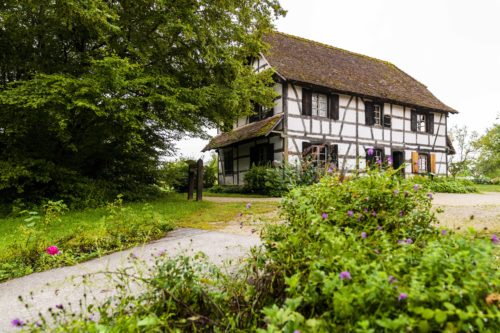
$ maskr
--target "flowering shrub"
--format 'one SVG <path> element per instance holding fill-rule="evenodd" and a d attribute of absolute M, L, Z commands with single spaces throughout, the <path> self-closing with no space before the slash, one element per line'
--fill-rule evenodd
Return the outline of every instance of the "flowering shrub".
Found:
<path fill-rule="evenodd" d="M 60 331 L 124 331 L 145 332 L 168 331 L 209 332 L 420 332 L 500 332 L 500 274 L 495 256 L 498 240 L 497 235 L 459 234 L 431 227 L 436 218 L 430 213 L 431 198 L 422 186 L 395 176 L 393 172 L 370 171 L 368 175 L 341 182 L 335 177 L 325 177 L 317 185 L 292 190 L 282 206 L 287 222 L 269 227 L 263 239 L 263 248 L 254 249 L 245 269 L 237 274 L 226 274 L 203 261 L 197 263 L 186 257 L 171 259 L 160 257 L 152 275 L 129 275 L 125 272 L 117 288 L 118 294 L 98 309 L 99 321 L 90 321 L 87 308 L 76 314 L 66 312 L 56 319 Z M 129 283 L 145 285 L 145 291 L 141 296 L 126 294 Z M 37 327 L 30 323 L 33 331 L 42 333 L 47 327 Z"/>

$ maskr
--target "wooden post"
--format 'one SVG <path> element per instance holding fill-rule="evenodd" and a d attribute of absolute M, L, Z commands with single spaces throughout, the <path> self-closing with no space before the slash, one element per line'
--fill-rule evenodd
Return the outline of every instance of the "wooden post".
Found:
<path fill-rule="evenodd" d="M 188 200 L 192 200 L 193 198 L 194 189 L 195 185 L 195 176 L 196 168 L 195 170 L 196 165 L 193 163 L 189 163 L 188 174 Z"/>
<path fill-rule="evenodd" d="M 203 181 L 203 160 L 201 159 L 200 158 L 197 162 L 197 196 L 196 200 L 198 201 L 202 201 Z"/>

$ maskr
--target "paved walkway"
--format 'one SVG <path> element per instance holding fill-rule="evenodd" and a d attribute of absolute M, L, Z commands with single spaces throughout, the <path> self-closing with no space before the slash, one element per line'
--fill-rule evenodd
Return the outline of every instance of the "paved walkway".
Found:
<path fill-rule="evenodd" d="M 252 246 L 258 245 L 260 241 L 258 235 L 240 235 L 194 229 L 179 229 L 169 233 L 167 237 L 146 245 L 115 253 L 73 266 L 60 268 L 33 274 L 0 284 L 0 332 L 17 331 L 9 324 L 13 318 L 28 319 L 39 312 L 47 313 L 49 307 L 53 307 L 58 304 L 71 302 L 76 305 L 88 287 L 83 286 L 79 283 L 83 274 L 97 273 L 103 271 L 111 271 L 130 266 L 130 260 L 126 260 L 132 254 L 152 265 L 152 255 L 164 250 L 171 256 L 187 251 L 191 254 L 201 251 L 205 253 L 211 262 L 219 264 L 226 260 L 240 258 L 245 255 Z M 92 286 L 93 295 L 100 299 L 113 294 L 114 290 L 110 289 L 108 280 L 104 276 L 98 275 L 92 278 Z M 27 310 L 18 299 L 19 294 L 29 301 L 31 292 L 33 292 L 32 307 Z"/>

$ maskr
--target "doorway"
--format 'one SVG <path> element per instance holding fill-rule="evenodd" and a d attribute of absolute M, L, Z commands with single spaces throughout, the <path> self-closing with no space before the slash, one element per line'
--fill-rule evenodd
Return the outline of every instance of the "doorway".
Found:
<path fill-rule="evenodd" d="M 393 168 L 396 169 L 400 168 L 404 163 L 405 161 L 404 156 L 404 152 L 398 151 L 393 151 L 392 154 L 393 164 Z M 402 168 L 400 169 L 401 175 L 404 175 L 404 168 Z"/>

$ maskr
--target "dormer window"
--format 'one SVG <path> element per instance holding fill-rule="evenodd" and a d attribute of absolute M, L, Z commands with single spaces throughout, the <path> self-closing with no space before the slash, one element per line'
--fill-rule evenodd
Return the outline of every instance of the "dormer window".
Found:
<path fill-rule="evenodd" d="M 249 121 L 250 123 L 262 120 L 270 117 L 273 116 L 273 108 L 271 107 L 267 107 L 256 104 L 255 103 L 254 110 L 254 114 L 253 114 L 249 117 Z"/>

